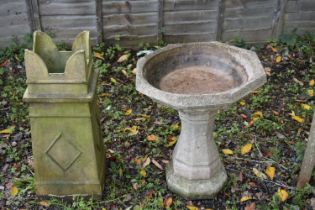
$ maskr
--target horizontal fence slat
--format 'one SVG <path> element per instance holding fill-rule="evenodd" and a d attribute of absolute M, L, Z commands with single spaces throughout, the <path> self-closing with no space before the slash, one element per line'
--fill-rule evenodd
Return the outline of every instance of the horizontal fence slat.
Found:
<path fill-rule="evenodd" d="M 155 12 L 149 12 L 151 13 L 133 14 L 119 14 L 109 15 L 103 16 L 103 20 L 104 24 L 108 26 L 115 25 L 136 24 L 140 24 L 157 23 L 158 21 L 158 14 Z"/>
<path fill-rule="evenodd" d="M 174 0 L 164 0 L 164 11 L 186 10 L 216 10 L 218 7 L 218 0 Z"/>
<path fill-rule="evenodd" d="M 104 15 L 111 14 L 119 14 L 132 13 L 151 12 L 158 12 L 158 0 L 143 0 L 141 1 L 103 1 L 102 7 L 102 11 Z"/>

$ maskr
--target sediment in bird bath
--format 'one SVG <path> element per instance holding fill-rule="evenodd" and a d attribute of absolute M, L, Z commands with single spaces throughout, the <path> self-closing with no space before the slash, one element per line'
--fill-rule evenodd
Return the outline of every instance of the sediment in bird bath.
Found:
<path fill-rule="evenodd" d="M 216 69 L 211 67 L 203 66 L 191 66 L 187 67 L 178 68 L 162 77 L 159 83 L 159 88 L 164 91 L 181 94 L 205 94 L 217 92 L 222 92 L 233 88 L 239 85 L 240 81 L 234 80 L 232 76 Z"/>

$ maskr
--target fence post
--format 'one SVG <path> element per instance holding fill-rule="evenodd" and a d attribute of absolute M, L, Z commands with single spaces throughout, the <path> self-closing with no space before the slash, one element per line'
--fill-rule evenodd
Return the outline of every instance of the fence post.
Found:
<path fill-rule="evenodd" d="M 218 41 L 222 41 L 223 26 L 224 18 L 224 13 L 225 9 L 224 0 L 219 0 L 218 5 L 218 12 L 217 21 L 216 36 L 216 40 Z"/>
<path fill-rule="evenodd" d="M 315 158 L 314 154 L 315 150 L 315 113 L 314 113 L 312 121 L 312 123 L 309 135 L 308 141 L 305 152 L 303 160 L 301 167 L 301 170 L 298 179 L 297 186 L 298 188 L 302 188 L 307 183 L 310 181 L 312 174 L 313 169 L 314 171 L 315 163 Z"/>
<path fill-rule="evenodd" d="M 77 194 L 86 195 L 101 195 L 103 190 L 104 168 L 104 150 L 100 130 L 96 93 L 96 88 L 98 72 L 91 67 L 93 63 L 90 46 L 89 32 L 83 32 L 78 35 L 75 40 L 72 47 L 72 51 L 58 51 L 56 46 L 48 35 L 38 31 L 34 33 L 33 51 L 25 50 L 25 66 L 28 86 L 23 98 L 29 105 L 29 114 L 31 126 L 33 156 L 35 165 L 35 182 L 37 195 L 47 195 L 51 194 L 60 196 Z"/>
<path fill-rule="evenodd" d="M 102 0 L 95 0 L 96 4 L 96 10 L 97 26 L 97 38 L 99 43 L 104 41 L 104 37 L 103 22 L 103 14 L 102 10 L 103 8 L 102 4 Z"/>
<path fill-rule="evenodd" d="M 42 30 L 42 26 L 40 18 L 39 5 L 39 4 L 38 0 L 26 0 L 26 2 L 28 13 L 29 18 L 32 31 L 38 30 Z"/>
<path fill-rule="evenodd" d="M 159 5 L 158 18 L 159 16 L 158 23 L 158 41 L 164 40 L 164 36 L 163 38 L 164 32 L 164 27 L 163 29 L 164 25 L 164 0 L 159 0 Z"/>

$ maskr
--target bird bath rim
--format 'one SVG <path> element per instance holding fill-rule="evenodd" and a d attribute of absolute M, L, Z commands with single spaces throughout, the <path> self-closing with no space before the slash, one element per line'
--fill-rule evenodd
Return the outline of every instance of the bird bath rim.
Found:
<path fill-rule="evenodd" d="M 168 105 L 176 109 L 198 109 L 202 108 L 209 109 L 216 109 L 220 107 L 225 107 L 246 95 L 253 89 L 255 89 L 265 83 L 266 79 L 265 73 L 255 52 L 231 46 L 218 42 L 197 42 L 199 43 L 177 44 L 172 44 L 162 48 L 138 60 L 137 66 L 136 89 L 140 92 L 161 103 Z M 240 65 L 243 69 L 247 79 L 237 86 L 223 91 L 218 92 L 195 94 L 175 93 L 162 90 L 152 84 L 144 74 L 145 74 L 146 65 L 152 61 L 155 57 L 164 53 L 170 52 L 179 48 L 190 48 L 188 47 L 203 48 L 212 47 L 213 49 L 217 49 L 224 53 L 228 54 L 229 58 L 233 58 L 236 64 Z M 261 65 L 257 65 L 258 62 Z"/>

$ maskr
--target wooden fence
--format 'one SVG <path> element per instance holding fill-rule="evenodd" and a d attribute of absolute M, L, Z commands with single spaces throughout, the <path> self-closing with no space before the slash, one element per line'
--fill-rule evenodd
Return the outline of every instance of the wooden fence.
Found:
<path fill-rule="evenodd" d="M 90 30 L 94 41 L 104 41 L 108 43 L 117 42 L 126 47 L 136 47 L 143 43 L 157 43 L 160 39 L 170 43 L 214 40 L 225 41 L 238 37 L 250 42 L 262 42 L 277 37 L 284 32 L 289 32 L 296 28 L 301 33 L 307 31 L 315 33 L 315 0 L 1 0 L 0 11 L 0 46 L 7 46 L 13 37 L 21 38 L 35 30 L 41 30 L 49 33 L 54 36 L 56 40 L 68 43 L 72 41 L 76 34 L 83 30 Z"/>

